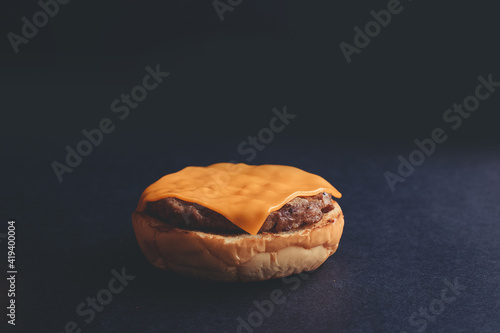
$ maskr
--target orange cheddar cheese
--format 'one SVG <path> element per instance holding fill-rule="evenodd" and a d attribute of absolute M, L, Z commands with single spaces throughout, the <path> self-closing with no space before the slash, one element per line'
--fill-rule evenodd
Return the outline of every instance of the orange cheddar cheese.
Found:
<path fill-rule="evenodd" d="M 197 167 L 191 166 L 174 173 L 166 175 L 151 185 L 143 192 L 136 210 L 140 212 L 145 210 L 147 202 L 152 202 L 168 197 L 172 197 L 189 202 L 193 202 L 217 212 L 248 233 L 256 235 L 270 213 L 279 209 L 288 202 L 298 196 L 312 196 L 324 191 L 339 199 L 342 195 L 327 181 L 319 176 L 291 166 L 275 165 L 254 165 L 226 163 L 218 163 L 205 167 Z"/>

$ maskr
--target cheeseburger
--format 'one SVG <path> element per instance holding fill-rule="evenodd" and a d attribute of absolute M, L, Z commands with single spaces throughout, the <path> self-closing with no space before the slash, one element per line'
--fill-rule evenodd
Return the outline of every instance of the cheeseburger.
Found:
<path fill-rule="evenodd" d="M 284 277 L 293 274 L 316 269 L 337 249 L 343 230 L 344 218 L 340 207 L 333 197 L 340 198 L 341 194 L 327 181 L 321 177 L 291 166 L 273 165 L 250 166 L 245 164 L 219 163 L 204 167 L 187 167 L 175 173 L 166 175 L 151 185 L 143 192 L 132 218 L 134 230 L 139 244 L 147 259 L 156 267 L 196 278 L 224 281 L 253 281 Z"/>

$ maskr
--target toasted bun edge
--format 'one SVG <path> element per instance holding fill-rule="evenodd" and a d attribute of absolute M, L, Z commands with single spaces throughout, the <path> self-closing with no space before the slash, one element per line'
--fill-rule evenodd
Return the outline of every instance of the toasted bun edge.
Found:
<path fill-rule="evenodd" d="M 144 213 L 136 212 L 132 213 L 132 221 L 137 240 L 141 249 L 149 261 L 155 266 L 159 268 L 176 272 L 183 275 L 203 279 L 222 281 L 258 281 L 282 277 L 316 269 L 330 256 L 336 251 L 343 231 L 344 219 L 340 206 L 334 200 L 334 209 L 323 216 L 322 220 L 314 224 L 298 229 L 277 233 L 264 233 L 255 235 L 243 234 L 236 235 L 228 234 L 219 234 L 176 228 Z"/>

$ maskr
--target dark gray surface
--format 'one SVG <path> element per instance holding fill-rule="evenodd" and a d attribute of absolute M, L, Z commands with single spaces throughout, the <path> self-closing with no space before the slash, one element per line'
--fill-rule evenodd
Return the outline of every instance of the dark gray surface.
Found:
<path fill-rule="evenodd" d="M 344 211 L 346 223 L 339 250 L 323 265 L 300 280 L 296 279 L 240 284 L 209 283 L 181 278 L 155 269 L 146 261 L 136 243 L 131 225 L 130 216 L 143 189 L 163 174 L 176 171 L 186 165 L 203 165 L 239 158 L 229 146 L 172 150 L 170 154 L 158 155 L 148 145 L 149 140 L 136 142 L 135 148 L 125 141 L 126 153 L 111 146 L 104 147 L 59 184 L 49 167 L 51 140 L 38 140 L 24 157 L 19 156 L 3 166 L 8 192 L 2 199 L 2 222 L 8 215 L 18 220 L 18 331 L 61 332 L 68 321 L 75 321 L 84 332 L 237 332 L 239 317 L 247 319 L 256 309 L 254 301 L 270 300 L 273 289 L 282 291 L 286 301 L 275 306 L 273 312 L 254 332 L 415 332 L 424 325 L 419 315 L 413 327 L 409 321 L 410 315 L 432 305 L 439 313 L 441 293 L 447 286 L 444 279 L 466 287 L 455 295 L 449 290 L 444 297 L 457 297 L 438 315 L 427 320 L 427 332 L 496 332 L 500 330 L 498 314 L 500 255 L 499 235 L 500 155 L 494 150 L 451 149 L 443 146 L 392 193 L 385 182 L 383 172 L 395 168 L 397 155 L 406 151 L 402 148 L 330 146 L 277 142 L 261 153 L 254 162 L 294 165 L 323 176 L 343 193 L 340 204 Z M 113 268 L 120 272 L 122 268 L 135 277 L 88 325 L 75 311 L 77 305 L 107 286 Z"/>

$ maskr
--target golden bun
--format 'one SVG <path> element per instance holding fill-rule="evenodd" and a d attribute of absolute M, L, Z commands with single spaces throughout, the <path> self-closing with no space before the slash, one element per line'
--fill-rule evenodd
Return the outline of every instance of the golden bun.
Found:
<path fill-rule="evenodd" d="M 245 234 L 219 234 L 176 228 L 144 213 L 136 212 L 132 214 L 133 227 L 140 247 L 148 260 L 156 267 L 196 278 L 221 281 L 259 281 L 282 277 L 316 269 L 330 256 L 336 251 L 343 231 L 344 219 L 340 206 L 334 201 L 334 209 L 324 215 L 320 222 L 298 229 L 276 233 L 264 233 L 255 235 Z"/>

